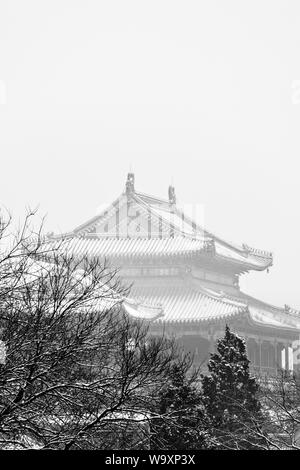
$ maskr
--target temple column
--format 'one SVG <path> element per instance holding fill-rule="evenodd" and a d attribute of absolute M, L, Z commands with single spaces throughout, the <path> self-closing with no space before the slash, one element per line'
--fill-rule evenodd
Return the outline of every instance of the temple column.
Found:
<path fill-rule="evenodd" d="M 278 363 L 278 344 L 276 338 L 274 341 L 274 366 L 277 373 Z"/>
<path fill-rule="evenodd" d="M 259 347 L 257 339 L 253 339 L 254 353 L 254 358 L 253 363 L 254 361 L 254 366 L 255 368 L 259 367 Z"/>
<path fill-rule="evenodd" d="M 270 341 L 269 344 L 269 366 L 271 370 L 271 373 L 272 375 L 276 367 L 276 351 L 275 353 L 276 348 L 274 342 L 275 341 Z"/>
<path fill-rule="evenodd" d="M 284 371 L 285 370 L 286 360 L 286 351 L 284 346 L 282 343 L 281 352 L 281 367 Z"/>
<path fill-rule="evenodd" d="M 262 343 L 261 339 L 258 339 L 258 363 L 259 371 L 261 374 L 262 360 L 262 352 L 261 343 Z"/>
<path fill-rule="evenodd" d="M 277 367 L 282 370 L 283 368 L 284 370 L 285 362 L 285 352 L 282 343 L 278 342 L 277 345 Z"/>
<path fill-rule="evenodd" d="M 268 342 L 264 340 L 261 344 L 261 349 L 262 357 L 261 362 L 262 366 L 266 369 L 268 366 Z"/>
<path fill-rule="evenodd" d="M 285 370 L 288 371 L 289 371 L 289 344 L 287 344 L 289 343 L 285 344 Z"/>
<path fill-rule="evenodd" d="M 209 354 L 214 353 L 215 349 L 215 336 L 213 335 L 209 335 Z"/>
<path fill-rule="evenodd" d="M 293 356 L 292 349 L 289 343 L 287 343 L 285 347 L 286 355 L 285 353 L 285 358 L 286 370 L 289 371 L 293 371 Z"/>
<path fill-rule="evenodd" d="M 197 345 L 194 350 L 194 361 L 197 365 L 199 362 L 199 349 Z"/>
<path fill-rule="evenodd" d="M 271 353 L 270 348 L 270 342 L 267 340 L 262 340 L 261 343 L 261 367 L 263 368 L 264 374 L 266 374 L 268 375 L 270 371 L 270 357 Z"/>
<path fill-rule="evenodd" d="M 289 353 L 290 361 L 290 369 L 292 373 L 294 370 L 294 353 L 292 345 L 292 343 L 289 348 L 290 355 Z"/>

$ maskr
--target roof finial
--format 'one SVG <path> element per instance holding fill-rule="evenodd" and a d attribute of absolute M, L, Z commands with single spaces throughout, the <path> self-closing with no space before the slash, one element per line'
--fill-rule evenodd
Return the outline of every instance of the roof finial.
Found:
<path fill-rule="evenodd" d="M 127 176 L 126 187 L 126 194 L 128 195 L 133 193 L 134 191 L 134 173 L 130 172 Z"/>
<path fill-rule="evenodd" d="M 168 190 L 169 202 L 171 205 L 175 205 L 176 204 L 176 200 L 175 189 L 173 185 L 170 185 Z"/>

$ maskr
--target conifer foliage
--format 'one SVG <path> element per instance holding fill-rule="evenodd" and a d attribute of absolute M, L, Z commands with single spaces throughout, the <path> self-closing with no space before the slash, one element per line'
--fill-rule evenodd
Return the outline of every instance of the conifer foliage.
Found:
<path fill-rule="evenodd" d="M 258 397 L 259 386 L 255 378 L 250 376 L 249 363 L 244 340 L 234 333 L 226 326 L 224 337 L 217 341 L 217 352 L 212 354 L 208 364 L 209 375 L 202 375 L 202 393 L 208 422 L 207 426 L 218 447 L 225 448 L 252 448 L 259 447 L 259 442 L 256 438 L 257 434 L 257 427 L 260 421 L 261 408 Z"/>
<path fill-rule="evenodd" d="M 154 422 L 153 431 L 154 430 L 151 448 L 184 450 L 191 449 L 204 449 L 208 447 L 206 439 L 206 433 L 203 424 L 203 415 L 204 411 L 199 385 L 197 382 L 198 372 L 192 373 L 186 357 L 183 361 L 174 363 L 170 373 L 169 379 L 162 388 L 156 409 L 158 413 L 162 418 Z"/>

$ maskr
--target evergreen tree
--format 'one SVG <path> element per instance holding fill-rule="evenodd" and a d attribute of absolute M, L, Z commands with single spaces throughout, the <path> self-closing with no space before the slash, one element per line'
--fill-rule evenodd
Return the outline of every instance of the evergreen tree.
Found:
<path fill-rule="evenodd" d="M 151 445 L 152 449 L 174 449 L 178 450 L 197 449 L 207 448 L 206 435 L 204 428 L 204 409 L 198 381 L 199 375 L 196 373 L 192 374 L 186 359 L 181 362 L 174 363 L 171 370 L 169 379 L 161 390 L 158 402 L 155 409 L 161 418 L 154 421 L 154 426 L 152 427 L 153 437 Z"/>
<path fill-rule="evenodd" d="M 225 336 L 217 341 L 217 352 L 212 354 L 208 364 L 209 376 L 202 375 L 202 384 L 203 402 L 205 406 L 210 434 L 214 439 L 218 447 L 225 448 L 257 448 L 259 444 L 258 434 L 257 430 L 261 421 L 261 407 L 257 396 L 259 387 L 255 378 L 250 375 L 248 359 L 244 340 L 232 332 L 226 325 Z"/>

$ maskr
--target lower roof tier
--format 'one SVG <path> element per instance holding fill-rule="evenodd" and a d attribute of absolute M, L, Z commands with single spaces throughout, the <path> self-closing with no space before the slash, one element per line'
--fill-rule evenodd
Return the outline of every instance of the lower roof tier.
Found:
<path fill-rule="evenodd" d="M 248 316 L 254 324 L 263 326 L 300 332 L 300 312 L 291 309 L 287 306 L 283 309 L 272 306 L 247 295 L 236 289 L 230 293 L 226 293 L 216 287 L 203 284 L 198 282 L 194 284 L 191 278 L 182 279 L 164 278 L 155 278 L 149 279 L 136 278 L 133 283 L 129 295 L 124 297 L 104 284 L 102 295 L 97 291 L 91 297 L 84 308 L 95 308 L 99 309 L 110 308 L 117 304 L 122 303 L 128 313 L 134 317 L 155 322 L 176 323 L 208 323 L 228 320 L 233 318 Z M 46 263 L 33 257 L 31 263 L 27 262 L 26 275 L 19 279 L 20 287 L 28 285 L 36 286 L 38 291 L 40 276 L 64 276 L 66 271 L 65 265 Z M 71 273 L 70 285 L 71 287 L 74 279 L 76 286 L 80 280 L 80 286 L 89 281 L 89 277 L 84 277 L 84 270 L 78 269 Z M 16 265 L 15 269 L 19 269 L 18 260 L 15 260 Z M 14 269 L 13 264 L 9 264 L 8 269 Z"/>
<path fill-rule="evenodd" d="M 156 321 L 170 323 L 206 323 L 222 321 L 227 321 L 236 317 L 248 316 L 254 324 L 267 327 L 298 331 L 300 332 L 300 312 L 293 310 L 287 310 L 274 307 L 240 292 L 235 296 L 228 295 L 221 291 L 213 290 L 204 286 L 198 287 L 189 286 L 184 282 L 150 285 L 137 281 L 133 285 L 130 295 L 136 302 L 145 308 L 146 306 L 161 309 L 161 313 L 159 317 Z"/>

